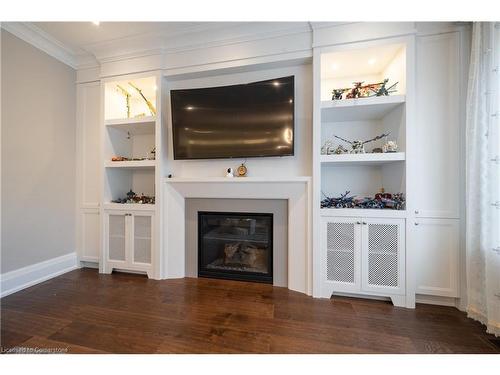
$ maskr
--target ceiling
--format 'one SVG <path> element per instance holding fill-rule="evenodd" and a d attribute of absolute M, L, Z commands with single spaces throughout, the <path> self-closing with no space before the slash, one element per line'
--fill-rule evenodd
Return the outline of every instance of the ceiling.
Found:
<path fill-rule="evenodd" d="M 33 22 L 34 26 L 53 37 L 76 54 L 82 54 L 88 52 L 93 45 L 102 43 L 141 35 L 154 34 L 161 34 L 168 37 L 186 33 L 193 32 L 208 28 L 223 27 L 226 23 L 194 22 L 100 22 L 98 26 L 91 22 Z"/>

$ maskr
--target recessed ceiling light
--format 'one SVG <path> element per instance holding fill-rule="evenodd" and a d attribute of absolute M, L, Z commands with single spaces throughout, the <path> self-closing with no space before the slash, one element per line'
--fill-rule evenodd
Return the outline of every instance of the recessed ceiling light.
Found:
<path fill-rule="evenodd" d="M 281 84 L 277 81 L 274 81 L 273 84 L 274 86 L 278 86 Z"/>
<path fill-rule="evenodd" d="M 186 109 L 188 110 L 192 110 L 195 108 L 192 106 L 187 106 Z"/>
<path fill-rule="evenodd" d="M 371 58 L 368 60 L 368 64 L 371 65 L 375 64 L 376 63 L 376 59 L 375 58 Z"/>
<path fill-rule="evenodd" d="M 98 21 L 92 21 L 93 24 L 97 26 L 101 25 L 100 24 L 100 22 Z"/>

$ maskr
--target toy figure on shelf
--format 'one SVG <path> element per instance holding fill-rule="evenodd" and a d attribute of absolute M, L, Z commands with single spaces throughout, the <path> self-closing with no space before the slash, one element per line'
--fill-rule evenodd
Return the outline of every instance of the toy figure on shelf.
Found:
<path fill-rule="evenodd" d="M 125 97 L 126 102 L 127 118 L 130 118 L 130 102 L 131 94 L 121 86 L 117 84 L 117 88 Z"/>
<path fill-rule="evenodd" d="M 397 152 L 398 147 L 395 141 L 388 141 L 383 145 L 382 149 L 384 153 L 393 153 Z"/>
<path fill-rule="evenodd" d="M 131 190 L 125 195 L 128 197 L 124 198 L 119 198 L 115 200 L 112 200 L 112 203 L 129 204 L 155 204 L 155 197 L 153 196 L 147 196 L 143 194 L 140 196 Z"/>
<path fill-rule="evenodd" d="M 354 86 L 346 96 L 346 99 L 350 99 L 357 98 L 361 97 L 361 90 L 363 82 L 354 82 Z"/>
<path fill-rule="evenodd" d="M 334 89 L 332 92 L 332 100 L 341 100 L 343 96 L 343 94 L 347 89 Z"/>
<path fill-rule="evenodd" d="M 350 152 L 347 149 L 341 145 L 337 145 L 339 146 L 334 150 L 334 154 L 338 155 L 342 154 L 346 154 Z"/>
<path fill-rule="evenodd" d="M 353 141 L 350 141 L 336 135 L 333 136 L 351 145 L 351 149 L 350 153 L 353 154 L 361 154 L 365 153 L 364 145 L 373 141 L 375 141 L 383 138 L 388 136 L 391 133 L 386 133 L 388 134 L 382 134 L 371 139 L 364 141 L 357 140 Z"/>
<path fill-rule="evenodd" d="M 148 100 L 142 92 L 143 91 L 129 81 L 128 84 L 137 91 L 148 107 L 149 110 L 152 116 L 156 115 L 156 110 L 152 103 Z"/>
<path fill-rule="evenodd" d="M 151 151 L 150 150 L 150 155 L 149 160 L 155 160 L 156 156 L 156 147 L 153 147 Z"/>
<path fill-rule="evenodd" d="M 345 193 L 340 195 L 340 197 L 329 197 L 322 193 L 325 197 L 321 202 L 321 208 L 352 208 L 375 209 L 382 209 L 405 210 L 405 199 L 403 193 L 390 194 L 386 193 L 379 193 L 374 196 L 376 197 L 362 197 L 350 196 L 349 198 L 350 191 L 346 191 Z"/>
<path fill-rule="evenodd" d="M 321 148 L 321 155 L 328 155 L 332 152 L 330 152 L 333 148 L 333 142 L 330 140 L 328 140 L 324 142 Z"/>
<path fill-rule="evenodd" d="M 394 83 L 394 84 L 387 88 L 386 89 L 387 82 L 388 84 L 389 79 L 385 78 L 384 81 L 374 86 L 377 86 L 369 89 L 374 93 L 374 96 L 389 96 L 390 93 L 398 91 L 394 88 L 398 83 L 399 82 Z"/>
<path fill-rule="evenodd" d="M 129 159 L 125 157 L 121 156 L 113 156 L 111 159 L 111 161 L 128 161 Z"/>

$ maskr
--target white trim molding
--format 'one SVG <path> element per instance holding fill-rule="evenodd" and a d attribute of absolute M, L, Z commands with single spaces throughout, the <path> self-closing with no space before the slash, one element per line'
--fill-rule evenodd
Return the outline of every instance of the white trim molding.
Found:
<path fill-rule="evenodd" d="M 78 268 L 77 257 L 76 251 L 68 254 L 37 263 L 32 265 L 8 272 L 0 275 L 0 298 L 2 298 L 13 293 L 50 279 Z"/>
<path fill-rule="evenodd" d="M 0 27 L 9 32 L 17 37 L 39 49 L 58 60 L 68 65 L 74 69 L 77 69 L 76 53 L 53 37 L 31 23 L 27 22 L 2 22 Z"/>

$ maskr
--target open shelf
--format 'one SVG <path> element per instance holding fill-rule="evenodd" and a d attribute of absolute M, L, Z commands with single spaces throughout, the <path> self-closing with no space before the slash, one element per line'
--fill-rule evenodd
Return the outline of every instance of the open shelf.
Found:
<path fill-rule="evenodd" d="M 108 168 L 149 168 L 154 168 L 156 165 L 156 160 L 132 160 L 130 161 L 109 161 L 105 162 L 105 167 Z"/>
<path fill-rule="evenodd" d="M 322 164 L 333 164 L 337 165 L 348 164 L 371 165 L 378 165 L 395 162 L 401 161 L 405 161 L 405 152 L 397 152 L 395 153 L 371 153 L 359 154 L 321 155 L 320 160 Z"/>
<path fill-rule="evenodd" d="M 121 131 L 130 133 L 131 135 L 146 134 L 155 134 L 155 126 L 156 116 L 145 116 L 147 117 L 133 118 L 120 119 L 112 120 L 106 120 L 104 125 Z"/>
<path fill-rule="evenodd" d="M 115 203 L 107 202 L 109 203 L 104 203 L 103 208 L 107 210 L 121 210 L 142 211 L 151 211 L 155 210 L 155 204 L 142 204 L 126 203 L 120 204 L 122 203 Z"/>
<path fill-rule="evenodd" d="M 406 97 L 405 95 L 395 95 L 391 96 L 387 96 L 371 97 L 355 99 L 348 99 L 324 101 L 321 102 L 321 110 L 322 122 L 364 121 L 367 120 L 380 120 L 397 107 L 405 103 Z"/>
<path fill-rule="evenodd" d="M 348 217 L 364 217 L 387 218 L 406 218 L 407 210 L 380 209 L 373 209 L 351 208 L 322 208 L 320 210 L 321 216 Z"/>

